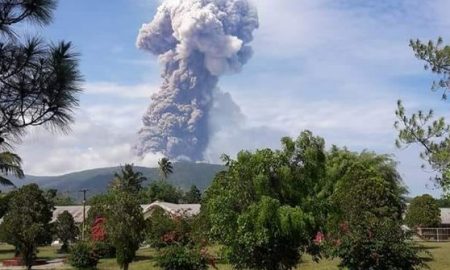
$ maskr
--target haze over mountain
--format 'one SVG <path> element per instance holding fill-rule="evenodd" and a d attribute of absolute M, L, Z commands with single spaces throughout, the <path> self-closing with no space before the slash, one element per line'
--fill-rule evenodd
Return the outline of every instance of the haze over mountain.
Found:
<path fill-rule="evenodd" d="M 37 183 L 42 189 L 56 189 L 60 192 L 79 200 L 81 195 L 80 190 L 85 188 L 89 189 L 88 193 L 88 197 L 101 193 L 106 191 L 111 180 L 113 179 L 114 173 L 120 171 L 120 166 L 115 167 L 100 168 L 70 173 L 58 176 L 36 176 L 28 175 L 23 179 L 12 179 L 17 186 L 20 186 L 31 183 Z M 202 163 L 177 162 L 173 164 L 173 173 L 169 176 L 168 181 L 176 186 L 186 190 L 192 185 L 196 185 L 201 190 L 205 190 L 213 179 L 216 173 L 226 168 L 221 165 Z M 135 166 L 135 170 L 143 173 L 148 180 L 145 185 L 161 178 L 160 173 L 158 168 L 152 168 Z"/>

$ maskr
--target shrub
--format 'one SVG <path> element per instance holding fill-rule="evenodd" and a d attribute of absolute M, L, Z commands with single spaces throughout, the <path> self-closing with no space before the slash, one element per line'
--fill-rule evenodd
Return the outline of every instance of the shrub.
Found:
<path fill-rule="evenodd" d="M 157 265 L 163 269 L 168 270 L 175 270 L 179 269 L 188 270 L 199 270 L 208 269 L 207 265 L 208 263 L 208 257 L 199 248 L 186 246 L 173 245 L 166 248 L 161 252 L 157 258 Z"/>
<path fill-rule="evenodd" d="M 79 242 L 73 246 L 70 253 L 69 258 L 69 264 L 77 269 L 82 269 L 86 270 L 91 269 L 96 269 L 97 264 L 99 259 L 93 248 L 89 243 L 85 242 Z"/>
<path fill-rule="evenodd" d="M 100 258 L 115 258 L 116 254 L 116 250 L 115 248 L 110 242 L 106 241 L 96 241 L 94 242 L 93 243 L 93 248 L 96 255 Z"/>

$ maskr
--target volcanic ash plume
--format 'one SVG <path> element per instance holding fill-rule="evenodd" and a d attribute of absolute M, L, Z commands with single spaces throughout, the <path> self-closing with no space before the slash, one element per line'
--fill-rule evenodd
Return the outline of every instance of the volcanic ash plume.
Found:
<path fill-rule="evenodd" d="M 218 91 L 216 87 L 219 77 L 224 74 L 239 72 L 244 65 L 252 55 L 252 48 L 247 44 L 253 40 L 252 32 L 258 27 L 258 19 L 256 10 L 251 6 L 247 0 L 166 0 L 161 4 L 153 20 L 149 24 L 144 24 L 140 30 L 137 41 L 137 47 L 159 56 L 159 60 L 162 66 L 162 85 L 157 93 L 152 96 L 152 102 L 143 118 L 144 127 L 139 131 L 139 141 L 135 148 L 140 156 L 150 152 L 160 152 L 172 159 L 183 158 L 194 160 L 203 160 L 203 153 L 208 144 L 209 133 L 208 124 L 209 113 L 213 102 L 213 91 Z"/>

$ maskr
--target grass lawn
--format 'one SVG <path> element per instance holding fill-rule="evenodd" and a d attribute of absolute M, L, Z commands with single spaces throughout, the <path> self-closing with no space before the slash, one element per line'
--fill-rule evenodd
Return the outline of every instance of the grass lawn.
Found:
<path fill-rule="evenodd" d="M 430 269 L 435 270 L 443 270 L 450 269 L 450 242 L 444 243 L 423 243 L 423 244 L 433 256 L 432 260 L 428 262 Z M 148 270 L 159 269 L 154 266 L 155 261 L 154 260 L 155 253 L 154 249 L 145 248 L 138 250 L 136 261 L 130 265 L 130 270 Z M 333 270 L 337 269 L 338 260 L 331 261 L 329 260 L 323 260 L 318 263 L 313 262 L 309 256 L 304 256 L 301 264 L 296 268 L 303 270 Z M 40 247 L 38 257 L 41 258 L 50 259 L 59 258 L 64 255 L 57 254 L 55 247 Z M 116 263 L 115 259 L 101 259 L 98 268 L 100 270 L 112 270 L 119 269 Z M 0 245 L 0 260 L 11 258 L 14 253 L 12 247 L 7 245 Z M 233 269 L 228 265 L 219 264 L 218 268 L 222 270 Z M 69 266 L 62 268 L 58 268 L 58 270 L 63 269 L 73 269 Z"/>

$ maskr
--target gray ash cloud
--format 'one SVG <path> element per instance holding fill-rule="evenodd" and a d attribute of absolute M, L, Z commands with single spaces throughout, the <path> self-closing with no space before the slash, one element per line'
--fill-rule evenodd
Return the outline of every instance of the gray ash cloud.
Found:
<path fill-rule="evenodd" d="M 143 118 L 143 127 L 139 132 L 139 140 L 135 147 L 137 154 L 142 156 L 148 153 L 161 153 L 172 159 L 188 159 L 193 161 L 204 160 L 203 155 L 211 137 L 209 125 L 211 108 L 213 104 L 218 81 L 221 75 L 239 72 L 252 55 L 252 49 L 249 45 L 253 38 L 252 32 L 258 27 L 258 17 L 255 8 L 246 0 L 167 0 L 162 3 L 152 21 L 143 25 L 139 32 L 137 43 L 138 48 L 149 52 L 159 57 L 159 61 L 162 66 L 162 84 L 158 92 L 151 97 L 151 103 Z"/>

